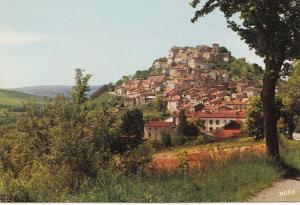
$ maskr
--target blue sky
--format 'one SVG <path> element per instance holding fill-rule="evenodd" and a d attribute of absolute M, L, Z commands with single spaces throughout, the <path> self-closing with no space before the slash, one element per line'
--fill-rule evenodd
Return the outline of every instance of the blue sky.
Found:
<path fill-rule="evenodd" d="M 238 36 L 227 28 L 223 16 L 219 11 L 211 14 L 194 24 L 190 22 L 195 10 L 190 7 L 187 0 L 72 0 L 0 0 L 0 87 L 9 88 L 36 85 L 73 85 L 74 69 L 79 67 L 84 69 L 93 76 L 90 84 L 97 85 L 116 81 L 123 75 L 133 74 L 136 70 L 149 68 L 154 59 L 167 55 L 169 49 L 173 46 L 194 46 L 204 44 L 218 43 L 227 47 L 235 57 L 246 57 L 249 62 L 261 64 L 262 60 L 254 54 Z"/>

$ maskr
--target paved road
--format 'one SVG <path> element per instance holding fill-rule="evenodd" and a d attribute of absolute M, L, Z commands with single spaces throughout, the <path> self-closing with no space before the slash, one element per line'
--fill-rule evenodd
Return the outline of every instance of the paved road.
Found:
<path fill-rule="evenodd" d="M 300 133 L 293 133 L 293 138 L 296 140 L 300 140 Z"/>
<path fill-rule="evenodd" d="M 291 179 L 287 179 L 277 182 L 275 182 L 271 187 L 264 190 L 255 196 L 249 199 L 251 200 L 248 201 L 257 202 L 282 202 L 286 201 L 287 202 L 291 202 L 300 201 L 300 177 L 298 178 Z"/>

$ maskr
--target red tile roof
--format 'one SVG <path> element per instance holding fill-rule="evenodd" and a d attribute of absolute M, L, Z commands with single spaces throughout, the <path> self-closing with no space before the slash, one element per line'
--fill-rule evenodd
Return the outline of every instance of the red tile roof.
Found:
<path fill-rule="evenodd" d="M 173 122 L 157 121 L 150 121 L 146 123 L 145 122 L 145 127 L 171 127 L 173 124 Z"/>
<path fill-rule="evenodd" d="M 222 110 L 224 111 L 208 112 L 198 112 L 190 113 L 192 112 L 186 113 L 187 117 L 191 117 L 208 118 L 233 118 L 237 119 L 238 118 L 242 119 L 246 117 L 246 113 L 244 112 L 238 111 L 226 110 Z"/>
<path fill-rule="evenodd" d="M 176 96 L 172 96 L 167 99 L 169 101 L 177 101 L 181 99 L 182 98 L 178 95 L 174 95 Z"/>

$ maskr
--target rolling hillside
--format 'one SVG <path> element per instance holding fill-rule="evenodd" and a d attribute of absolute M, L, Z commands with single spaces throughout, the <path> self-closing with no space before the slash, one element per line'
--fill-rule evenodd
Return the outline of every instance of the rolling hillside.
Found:
<path fill-rule="evenodd" d="M 4 109 L 12 107 L 20 107 L 22 106 L 22 102 L 25 102 L 29 100 L 36 100 L 37 102 L 38 103 L 43 101 L 43 98 L 38 97 L 20 92 L 18 91 L 14 91 L 2 89 L 0 89 L 0 109 Z"/>
<path fill-rule="evenodd" d="M 67 97 L 70 97 L 70 92 L 72 88 L 72 86 L 58 85 L 46 86 L 34 86 L 18 88 L 10 89 L 13 90 L 18 91 L 31 95 L 43 97 L 54 97 L 58 95 L 63 95 Z M 90 91 L 86 94 L 89 96 L 93 93 L 99 88 L 102 86 L 90 86 Z"/>

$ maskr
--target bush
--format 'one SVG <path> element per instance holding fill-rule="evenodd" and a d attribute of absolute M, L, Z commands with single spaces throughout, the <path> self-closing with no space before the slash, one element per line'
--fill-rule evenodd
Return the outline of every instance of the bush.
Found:
<path fill-rule="evenodd" d="M 153 148 L 147 144 L 142 144 L 133 150 L 127 151 L 122 158 L 122 163 L 124 167 L 124 171 L 129 174 L 136 174 L 139 172 L 144 172 L 147 167 L 151 161 L 152 159 Z"/>
<path fill-rule="evenodd" d="M 165 146 L 162 140 L 160 139 L 155 138 L 151 138 L 146 141 L 146 145 L 151 147 L 154 151 L 159 151 L 165 147 Z"/>
<path fill-rule="evenodd" d="M 148 113 L 144 114 L 144 121 L 154 121 L 162 119 L 161 118 L 160 114 L 158 113 Z"/>
<path fill-rule="evenodd" d="M 31 170 L 32 174 L 28 180 L 27 178 L 25 187 L 28 192 L 31 199 L 36 202 L 41 202 L 45 201 L 50 202 L 59 202 L 65 200 L 64 197 L 68 195 L 68 193 L 75 192 L 72 182 L 75 178 L 74 173 L 69 168 L 65 166 L 59 167 L 58 166 L 54 167 L 48 167 L 44 165 L 38 163 L 33 166 Z M 84 176 L 80 180 L 84 181 Z"/>
<path fill-rule="evenodd" d="M 201 136 L 194 137 L 196 138 L 190 141 L 188 141 L 184 144 L 189 145 L 199 145 L 207 143 L 207 141 L 205 137 L 206 136 L 201 135 Z"/>
<path fill-rule="evenodd" d="M 171 144 L 174 146 L 179 145 L 183 145 L 185 142 L 185 137 L 183 135 L 176 132 L 172 132 L 174 133 L 171 133 Z"/>
<path fill-rule="evenodd" d="M 280 146 L 282 158 L 285 164 L 292 168 L 300 171 L 300 141 L 290 140 L 285 137 L 281 135 L 280 138 Z"/>
<path fill-rule="evenodd" d="M 161 139 L 165 147 L 170 147 L 172 145 L 171 142 L 171 137 L 170 133 L 166 132 L 162 132 L 161 135 Z"/>
<path fill-rule="evenodd" d="M 25 181 L 22 181 L 13 177 L 13 173 L 9 172 L 6 172 L 1 178 L 1 183 L 2 181 L 0 192 L 1 190 L 0 197 L 0 201 L 13 202 L 29 202 L 33 201 L 30 197 L 28 191 L 26 190 L 24 185 Z"/>

